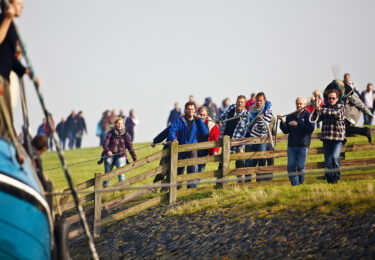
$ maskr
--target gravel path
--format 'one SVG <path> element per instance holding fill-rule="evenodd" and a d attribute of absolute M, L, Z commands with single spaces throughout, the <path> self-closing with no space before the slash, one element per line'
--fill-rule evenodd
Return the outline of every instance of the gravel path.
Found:
<path fill-rule="evenodd" d="M 210 259 L 214 258 L 245 259 L 267 259 L 294 258 L 331 259 L 335 258 L 344 259 L 375 259 L 375 210 L 361 214 L 348 214 L 343 210 L 339 210 L 326 214 L 319 212 L 302 212 L 289 208 L 275 214 L 267 214 L 256 212 L 250 212 L 245 210 L 232 212 L 231 209 L 220 210 L 210 213 L 203 212 L 198 214 L 178 217 L 172 217 L 165 215 L 167 208 L 160 207 L 145 211 L 107 228 L 95 243 L 101 259 L 177 259 Z M 90 253 L 86 242 L 83 238 L 71 242 L 71 255 L 73 259 L 90 259 Z"/>

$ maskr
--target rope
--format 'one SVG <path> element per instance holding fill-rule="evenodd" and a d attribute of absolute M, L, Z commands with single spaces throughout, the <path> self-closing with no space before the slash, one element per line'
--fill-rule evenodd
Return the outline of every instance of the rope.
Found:
<path fill-rule="evenodd" d="M 374 165 L 365 165 L 361 166 L 351 166 L 343 168 L 326 169 L 312 170 L 308 170 L 307 172 L 297 171 L 292 173 L 282 172 L 282 174 L 273 175 L 272 173 L 260 173 L 263 175 L 256 176 L 255 180 L 265 180 L 270 178 L 271 176 L 266 174 L 272 174 L 272 178 L 276 178 L 294 176 L 298 176 L 302 174 L 309 175 L 317 174 L 322 173 L 328 173 L 340 171 L 348 171 L 354 169 L 358 170 L 359 169 L 374 169 Z M 148 189 L 168 188 L 173 187 L 180 186 L 184 184 L 190 184 L 195 180 L 189 180 L 183 182 L 171 184 L 169 183 L 156 184 L 148 185 L 130 186 L 124 187 L 108 188 L 97 190 L 81 190 L 76 192 L 80 194 L 97 193 L 121 191 Z M 199 184 L 210 184 L 219 183 L 236 182 L 239 180 L 236 178 L 222 178 L 224 179 L 208 180 L 199 180 Z M 56 192 L 46 193 L 46 195 L 58 196 L 63 195 L 69 195 L 72 193 L 69 191 Z M 251 176 L 249 179 L 251 180 Z"/>
<path fill-rule="evenodd" d="M 64 169 L 64 171 L 70 190 L 71 190 L 75 205 L 78 211 L 83 228 L 88 239 L 89 246 L 93 257 L 95 260 L 100 259 L 96 251 L 93 238 L 92 237 L 84 214 L 83 209 L 79 202 L 77 193 L 75 192 L 73 182 L 67 167 L 63 153 L 63 151 L 58 141 L 58 137 L 56 131 L 53 126 L 51 116 L 45 104 L 43 96 L 40 91 L 36 76 L 35 74 L 24 43 L 20 33 L 17 26 L 14 20 L 13 22 L 18 39 L 28 68 L 30 70 L 30 74 L 33 81 L 34 85 L 36 91 L 44 113 L 47 120 L 48 125 L 52 131 L 53 139 L 57 149 L 60 160 Z M 9 5 L 9 0 L 3 0 L 7 8 Z"/>
<path fill-rule="evenodd" d="M 105 156 L 91 159 L 74 163 L 66 165 L 68 166 L 72 166 L 89 162 L 94 161 L 105 159 L 109 157 L 116 156 L 116 155 L 120 155 L 122 153 L 116 153 L 109 156 Z M 50 168 L 43 170 L 44 172 L 59 169 L 63 167 L 61 166 L 58 167 Z M 152 146 L 150 145 L 144 145 L 146 146 L 139 147 L 131 150 L 135 151 L 137 150 L 146 148 Z M 163 142 L 165 143 L 157 144 L 155 145 L 164 145 L 169 142 Z"/>

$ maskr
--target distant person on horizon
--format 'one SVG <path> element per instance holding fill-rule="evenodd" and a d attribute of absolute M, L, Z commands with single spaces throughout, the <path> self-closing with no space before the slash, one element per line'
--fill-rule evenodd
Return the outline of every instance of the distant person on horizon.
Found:
<path fill-rule="evenodd" d="M 65 147 L 67 135 L 66 122 L 65 118 L 63 117 L 59 123 L 57 124 L 56 129 L 57 132 L 59 137 L 59 142 L 63 149 L 64 151 L 65 149 Z"/>
<path fill-rule="evenodd" d="M 49 145 L 48 147 L 51 151 L 53 147 L 52 132 L 52 131 L 49 126 L 46 119 L 44 117 L 43 119 L 43 123 L 40 125 L 39 126 L 37 131 L 37 135 L 41 135 L 42 134 L 46 136 L 49 141 Z M 51 118 L 53 126 L 55 125 L 54 120 L 51 115 Z"/>
<path fill-rule="evenodd" d="M 133 109 L 132 108 L 129 112 L 129 116 L 127 118 L 125 122 L 125 128 L 126 132 L 130 135 L 131 141 L 132 142 L 133 142 L 135 133 L 135 126 L 139 125 L 139 121 L 136 119 L 135 114 Z"/>
<path fill-rule="evenodd" d="M 314 130 L 314 124 L 309 122 L 310 114 L 307 110 L 302 108 L 306 106 L 306 99 L 302 97 L 298 97 L 296 100 L 296 108 L 297 112 L 286 117 L 286 121 L 285 122 L 280 114 L 277 116 L 280 121 L 280 128 L 284 134 L 288 134 L 287 160 L 287 169 L 290 181 L 293 186 L 299 185 L 304 182 L 305 174 L 305 165 L 308 151 L 311 141 L 311 136 Z"/>
<path fill-rule="evenodd" d="M 205 103 L 202 105 L 207 108 L 208 115 L 211 119 L 215 121 L 217 116 L 217 107 L 215 103 L 213 102 L 211 97 L 207 97 L 206 99 L 205 97 Z"/>
<path fill-rule="evenodd" d="M 200 104 L 196 102 L 194 96 L 192 95 L 190 95 L 188 101 L 188 102 L 192 102 L 195 103 L 195 108 L 197 112 L 198 108 L 199 110 Z"/>
<path fill-rule="evenodd" d="M 218 110 L 218 114 L 219 116 L 225 112 L 228 108 L 230 104 L 230 100 L 228 97 L 226 98 L 222 101 L 222 105 L 221 106 Z"/>
<path fill-rule="evenodd" d="M 120 117 L 124 119 L 124 123 L 126 119 L 126 117 L 124 111 L 121 109 L 120 108 L 118 117 Z"/>
<path fill-rule="evenodd" d="M 109 110 L 105 110 L 102 114 L 102 116 L 100 120 L 97 125 L 97 136 L 99 137 L 100 141 L 100 146 L 102 146 L 104 142 L 106 137 L 106 133 L 110 128 L 111 126 L 109 120 L 110 113 Z"/>
<path fill-rule="evenodd" d="M 79 111 L 77 116 L 78 118 L 75 140 L 75 144 L 77 149 L 81 148 L 82 138 L 84 133 L 88 134 L 87 133 L 87 130 L 85 120 L 83 116 L 83 112 L 81 111 Z"/>
<path fill-rule="evenodd" d="M 251 93 L 250 99 L 247 101 L 246 106 L 247 111 L 249 111 L 250 107 L 254 104 L 256 103 L 256 99 L 255 98 L 256 94 L 255 93 Z"/>
<path fill-rule="evenodd" d="M 77 131 L 78 121 L 78 117 L 74 109 L 71 113 L 68 117 L 66 121 L 66 128 L 68 132 L 69 144 L 68 142 L 69 149 L 73 149 L 74 147 Z"/>
<path fill-rule="evenodd" d="M 199 115 L 195 116 L 195 106 L 196 106 L 194 102 L 187 102 L 185 105 L 185 115 L 179 118 L 170 126 L 169 135 L 171 142 L 175 142 L 181 145 L 184 144 L 190 144 L 197 143 L 197 139 L 198 135 L 208 135 L 208 130 Z M 196 150 L 192 151 L 184 152 L 179 153 L 178 160 L 197 157 L 197 151 Z M 197 173 L 197 165 L 191 165 L 187 167 L 187 173 Z M 188 182 L 187 188 L 197 188 L 197 183 L 193 180 Z M 180 175 L 184 173 L 185 167 L 179 167 L 177 174 Z"/>
<path fill-rule="evenodd" d="M 357 85 L 353 82 L 351 80 L 351 75 L 349 73 L 345 73 L 343 78 L 343 82 L 350 86 L 352 90 L 356 93 L 357 93 L 358 96 L 360 96 L 360 94 L 358 90 Z"/>
<path fill-rule="evenodd" d="M 126 165 L 127 158 L 126 149 L 127 149 L 132 157 L 133 161 L 136 161 L 136 154 L 133 147 L 130 137 L 125 130 L 124 126 L 124 122 L 122 118 L 119 117 L 114 120 L 114 126 L 107 133 L 105 141 L 103 145 L 103 152 L 101 157 L 109 156 L 104 159 L 104 165 L 105 173 L 112 171 L 115 164 L 117 169 Z M 125 173 L 118 176 L 119 183 L 120 182 L 125 180 Z M 103 183 L 103 187 L 107 187 L 109 184 L 109 180 L 107 180 Z"/>
<path fill-rule="evenodd" d="M 167 126 L 170 126 L 176 119 L 180 117 L 181 113 L 181 110 L 179 106 L 179 103 L 176 102 L 174 105 L 174 109 L 170 111 L 170 112 L 167 122 Z"/>
<path fill-rule="evenodd" d="M 361 93 L 361 99 L 365 105 L 370 111 L 371 112 L 370 114 L 365 112 L 364 110 L 363 114 L 364 120 L 364 125 L 370 125 L 372 124 L 374 109 L 375 109 L 374 105 L 375 101 L 374 96 L 373 85 L 370 83 L 368 83 L 366 87 L 366 90 Z"/>

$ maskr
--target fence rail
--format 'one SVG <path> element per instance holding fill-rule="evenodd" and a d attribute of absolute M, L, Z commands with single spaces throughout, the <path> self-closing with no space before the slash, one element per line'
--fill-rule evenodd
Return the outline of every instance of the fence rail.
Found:
<path fill-rule="evenodd" d="M 256 138 L 251 138 L 231 139 L 227 136 L 220 140 L 186 145 L 179 145 L 176 143 L 171 143 L 170 148 L 153 154 L 106 174 L 100 173 L 95 173 L 95 177 L 75 186 L 76 190 L 80 191 L 88 189 L 91 192 L 80 198 L 81 203 L 85 205 L 85 211 L 86 215 L 93 215 L 93 232 L 95 237 L 100 236 L 102 226 L 135 214 L 145 209 L 162 203 L 175 204 L 179 195 L 187 192 L 183 190 L 177 191 L 177 184 L 198 179 L 202 180 L 215 178 L 220 179 L 231 176 L 249 174 L 275 173 L 286 172 L 286 164 L 273 166 L 249 167 L 230 169 L 231 162 L 238 160 L 242 160 L 266 158 L 283 158 L 287 157 L 287 150 L 277 150 L 258 152 L 230 153 L 231 146 L 245 145 L 263 143 L 269 143 L 272 139 L 268 137 Z M 165 162 L 121 182 L 110 186 L 112 188 L 119 188 L 126 187 L 141 182 L 158 174 L 165 174 L 169 171 L 169 178 L 168 182 L 170 185 L 168 194 L 162 193 L 157 196 L 149 200 L 140 203 L 121 211 L 102 218 L 102 209 L 111 210 L 155 191 L 157 188 L 148 188 L 134 191 L 126 194 L 107 202 L 103 203 L 102 199 L 102 185 L 103 181 L 111 179 L 121 174 L 128 173 L 161 159 Z M 347 160 L 342 160 L 341 167 L 344 169 L 348 167 L 368 165 L 375 165 L 375 144 L 364 144 L 345 145 L 341 152 L 374 151 L 374 158 Z M 177 171 L 178 167 L 182 167 L 209 163 L 217 163 L 221 166 L 216 170 L 206 171 L 202 172 L 182 175 L 177 175 Z M 221 154 L 218 155 L 186 159 L 178 159 L 178 154 L 182 152 L 214 148 L 221 147 Z M 74 204 L 71 200 L 68 190 L 65 190 L 60 200 L 61 209 L 66 212 L 74 208 Z M 306 170 L 324 169 L 324 162 L 312 162 L 306 164 Z M 309 148 L 308 155 L 312 155 L 323 154 L 323 147 Z M 78 215 L 72 215 L 68 217 L 68 221 L 73 224 L 79 221 Z M 287 135 L 277 136 L 278 143 L 283 143 L 287 142 Z M 222 188 L 225 186 L 223 182 L 217 182 L 214 188 Z M 80 230 L 75 230 L 70 235 L 71 238 L 80 234 Z M 318 133 L 314 133 L 311 139 L 318 139 L 321 135 Z M 372 129 L 372 133 L 375 134 L 375 129 Z"/>

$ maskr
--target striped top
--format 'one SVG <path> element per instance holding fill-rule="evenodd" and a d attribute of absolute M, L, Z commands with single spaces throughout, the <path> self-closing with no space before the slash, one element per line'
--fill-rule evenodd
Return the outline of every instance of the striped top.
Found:
<path fill-rule="evenodd" d="M 268 101 L 266 101 L 264 106 L 261 112 L 256 114 L 257 113 L 252 113 L 252 111 L 256 111 L 256 104 L 254 104 L 250 107 L 248 120 L 247 123 L 247 133 L 246 135 L 250 137 L 259 137 L 268 136 L 269 134 L 268 130 L 272 117 L 271 103 Z"/>

